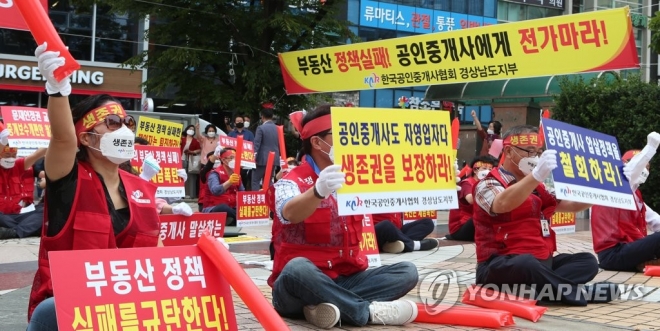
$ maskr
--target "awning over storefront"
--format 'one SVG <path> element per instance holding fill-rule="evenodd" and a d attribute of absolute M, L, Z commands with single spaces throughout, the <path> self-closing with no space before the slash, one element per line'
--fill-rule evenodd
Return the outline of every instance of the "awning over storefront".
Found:
<path fill-rule="evenodd" d="M 595 77 L 600 77 L 607 76 L 607 79 L 614 79 L 618 77 L 617 73 L 610 71 L 568 75 L 514 79 L 480 82 L 437 85 L 433 85 L 428 88 L 425 95 L 425 101 L 449 101 L 460 102 L 470 105 L 486 104 L 508 102 L 528 102 L 532 100 L 536 102 L 547 101 L 551 101 L 553 95 L 559 94 L 561 90 L 559 86 L 560 77 L 567 77 L 570 79 L 579 79 L 581 76 L 586 82 Z"/>

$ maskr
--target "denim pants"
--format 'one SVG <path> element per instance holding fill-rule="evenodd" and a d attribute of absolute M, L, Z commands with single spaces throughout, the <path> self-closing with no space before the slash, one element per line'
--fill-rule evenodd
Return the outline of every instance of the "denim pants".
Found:
<path fill-rule="evenodd" d="M 236 209 L 232 208 L 226 204 L 221 204 L 211 207 L 204 208 L 203 211 L 205 213 L 218 213 L 223 212 L 227 214 L 226 226 L 232 226 L 236 224 Z"/>
<path fill-rule="evenodd" d="M 307 258 L 297 257 L 288 262 L 273 285 L 273 305 L 275 309 L 282 317 L 299 318 L 303 316 L 303 307 L 309 305 L 317 305 L 323 303 L 330 303 L 336 305 L 340 312 L 342 321 L 357 326 L 365 326 L 369 320 L 369 304 L 374 301 L 392 301 L 404 296 L 418 284 L 418 274 L 415 264 L 406 261 L 395 264 L 367 270 L 348 276 L 340 276 L 334 280 L 326 275 Z"/>
<path fill-rule="evenodd" d="M 53 297 L 46 299 L 40 303 L 35 309 L 31 317 L 31 319 L 27 329 L 27 331 L 58 331 L 56 316 L 55 305 Z"/>

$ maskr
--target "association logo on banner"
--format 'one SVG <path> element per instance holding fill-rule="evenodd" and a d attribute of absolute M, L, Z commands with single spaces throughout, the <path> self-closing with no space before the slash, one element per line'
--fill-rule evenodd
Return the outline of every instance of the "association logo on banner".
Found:
<path fill-rule="evenodd" d="M 5 125 L 10 132 L 9 142 L 9 146 L 21 149 L 27 149 L 48 148 L 51 137 L 50 126 L 47 109 L 41 108 L 14 106 L 0 106 L 0 111 Z"/>
<path fill-rule="evenodd" d="M 142 168 L 143 162 L 146 157 L 150 156 L 157 160 L 161 169 L 159 173 L 152 178 L 151 182 L 157 185 L 156 197 L 172 197 L 179 198 L 185 196 L 185 182 L 178 175 L 177 171 L 182 168 L 182 159 L 179 147 L 162 147 L 154 146 L 134 145 L 135 151 L 135 156 L 131 161 L 131 165 L 138 173 L 142 173 Z"/>
<path fill-rule="evenodd" d="M 194 213 L 193 215 L 187 216 L 171 214 L 165 215 L 160 215 L 160 228 L 159 237 L 165 246 L 183 246 L 196 244 L 199 239 L 206 230 L 211 236 L 218 238 L 222 238 L 224 234 L 226 221 L 226 213 Z"/>

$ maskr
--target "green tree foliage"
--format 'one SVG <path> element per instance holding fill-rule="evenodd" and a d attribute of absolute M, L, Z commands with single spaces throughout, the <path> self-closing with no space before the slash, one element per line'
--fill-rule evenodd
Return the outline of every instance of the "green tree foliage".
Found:
<path fill-rule="evenodd" d="M 631 149 L 642 149 L 646 144 L 648 134 L 654 131 L 660 131 L 658 124 L 660 120 L 660 86 L 643 82 L 639 76 L 632 76 L 625 80 L 619 78 L 615 79 L 595 79 L 587 82 L 582 79 L 571 80 L 564 77 L 560 82 L 561 94 L 555 96 L 555 106 L 552 110 L 552 118 L 561 121 L 607 134 L 616 136 L 622 154 Z M 651 162 L 650 178 L 640 187 L 646 202 L 654 209 L 660 207 L 660 197 L 657 193 L 660 186 L 660 171 L 654 171 L 660 164 L 656 156 Z"/>
<path fill-rule="evenodd" d="M 309 108 L 313 103 L 321 101 L 319 96 L 286 96 L 277 53 L 337 45 L 355 37 L 348 28 L 347 22 L 336 19 L 345 1 L 339 0 L 198 0 L 194 2 L 185 0 L 99 0 L 97 4 L 111 7 L 113 11 L 143 17 L 149 15 L 150 21 L 147 37 L 151 48 L 124 63 L 134 68 L 149 67 L 149 73 L 146 87 L 149 92 L 161 93 L 174 87 L 178 90 L 175 101 L 193 101 L 197 107 L 233 110 L 249 115 L 255 120 L 263 102 L 276 102 L 276 112 L 284 115 L 302 108 Z"/>

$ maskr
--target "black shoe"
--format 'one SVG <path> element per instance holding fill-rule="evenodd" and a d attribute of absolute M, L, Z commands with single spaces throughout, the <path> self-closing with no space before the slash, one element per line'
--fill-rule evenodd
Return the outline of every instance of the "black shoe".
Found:
<path fill-rule="evenodd" d="M 420 241 L 420 251 L 425 251 L 433 249 L 438 247 L 439 243 L 437 239 L 433 238 L 428 238 Z"/>
<path fill-rule="evenodd" d="M 613 283 L 605 282 L 601 282 L 592 284 L 589 285 L 585 285 L 584 289 L 587 293 L 587 298 L 589 303 L 607 303 L 613 301 L 618 293 L 618 285 Z"/>
<path fill-rule="evenodd" d="M 8 228 L 0 227 L 0 239 L 7 239 L 18 238 L 18 236 L 15 230 L 10 228 Z"/>

